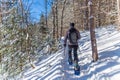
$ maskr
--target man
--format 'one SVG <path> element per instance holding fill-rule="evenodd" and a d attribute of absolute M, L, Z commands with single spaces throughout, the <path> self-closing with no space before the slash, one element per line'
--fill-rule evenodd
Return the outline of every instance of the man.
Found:
<path fill-rule="evenodd" d="M 70 23 L 70 28 L 66 33 L 65 39 L 64 42 L 64 47 L 66 47 L 67 41 L 68 39 L 68 61 L 71 66 L 73 63 L 72 55 L 72 51 L 73 49 L 74 58 L 74 62 L 75 66 L 78 65 L 78 57 L 77 53 L 78 45 L 78 41 L 81 37 L 79 31 L 74 27 L 74 23 Z"/>

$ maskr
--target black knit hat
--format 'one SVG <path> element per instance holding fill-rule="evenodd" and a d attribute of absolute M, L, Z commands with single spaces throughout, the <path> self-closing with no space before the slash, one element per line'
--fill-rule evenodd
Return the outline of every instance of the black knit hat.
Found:
<path fill-rule="evenodd" d="M 75 24 L 74 23 L 70 23 L 70 26 L 73 27 L 74 27 Z"/>

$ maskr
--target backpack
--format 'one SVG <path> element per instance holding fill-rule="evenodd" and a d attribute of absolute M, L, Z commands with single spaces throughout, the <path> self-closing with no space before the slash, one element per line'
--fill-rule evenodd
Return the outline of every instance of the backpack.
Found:
<path fill-rule="evenodd" d="M 75 44 L 76 44 L 78 39 L 77 30 L 75 28 L 71 28 L 69 31 L 68 36 L 68 40 L 69 38 L 70 43 Z"/>

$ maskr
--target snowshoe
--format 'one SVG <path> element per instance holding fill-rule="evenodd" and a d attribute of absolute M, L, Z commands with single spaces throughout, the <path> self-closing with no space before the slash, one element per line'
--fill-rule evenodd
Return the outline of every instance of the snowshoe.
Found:
<path fill-rule="evenodd" d="M 74 67 L 74 73 L 75 75 L 79 75 L 80 73 L 80 67 L 77 62 L 75 62 Z"/>

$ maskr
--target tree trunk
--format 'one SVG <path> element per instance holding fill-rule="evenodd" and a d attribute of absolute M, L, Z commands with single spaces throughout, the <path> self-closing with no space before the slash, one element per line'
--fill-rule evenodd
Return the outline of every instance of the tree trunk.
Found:
<path fill-rule="evenodd" d="M 94 24 L 94 12 L 95 10 L 94 10 L 95 8 L 94 8 L 94 3 L 93 2 L 94 2 L 94 0 L 89 0 L 88 5 L 89 5 L 89 16 L 90 16 L 90 20 L 89 21 L 90 21 L 90 25 L 89 26 L 90 26 L 91 44 L 92 45 L 92 57 L 93 57 L 93 61 L 97 61 L 98 60 L 97 44 L 96 44 L 96 38 L 95 38 L 95 24 Z M 94 10 L 94 11 L 93 10 Z"/>
<path fill-rule="evenodd" d="M 56 33 L 56 37 L 58 41 L 59 36 L 59 32 L 58 23 L 58 2 L 57 0 L 56 6 L 55 10 L 56 8 L 56 26 L 57 28 Z"/>
<path fill-rule="evenodd" d="M 0 23 L 2 23 L 2 14 L 0 14 L 0 18 Z M 0 4 L 0 13 L 2 12 L 2 4 Z"/>
<path fill-rule="evenodd" d="M 85 23 L 86 21 L 85 25 L 85 29 L 88 30 L 89 30 L 88 19 L 88 15 L 89 17 L 88 12 L 88 6 L 85 11 L 86 20 Z M 86 7 L 88 4 L 88 0 L 85 1 Z"/>
<path fill-rule="evenodd" d="M 117 25 L 118 23 L 118 28 L 120 31 L 120 0 L 117 0 L 117 6 L 118 14 L 118 18 Z"/>
<path fill-rule="evenodd" d="M 2 19 L 2 14 L 0 14 L 0 25 L 1 27 Z M 0 41 L 2 41 L 2 33 L 0 29 Z M 2 53 L 0 53 L 0 64 L 2 61 Z M 1 8 L 1 4 L 0 7 L 0 12 L 2 12 Z"/>
<path fill-rule="evenodd" d="M 46 26 L 48 29 L 48 22 L 47 17 L 48 19 L 47 15 L 48 13 L 47 9 L 48 11 L 47 3 L 48 5 L 48 1 L 46 0 L 45 1 L 45 16 L 46 20 L 45 18 L 46 22 Z"/>
<path fill-rule="evenodd" d="M 65 5 L 67 0 L 64 0 L 62 10 L 61 22 L 61 26 L 60 37 L 64 36 L 63 35 L 63 21 L 64 15 Z"/>
<path fill-rule="evenodd" d="M 80 13 L 86 11 L 82 9 L 80 9 L 81 3 L 80 5 L 80 0 L 73 0 L 73 5 L 74 17 L 74 21 L 76 28 L 80 29 L 82 24 L 83 26 L 85 21 L 85 19 L 84 21 L 83 14 Z M 81 21 L 81 25 L 80 23 Z"/>
<path fill-rule="evenodd" d="M 53 6 L 52 8 L 53 20 L 53 39 L 55 39 L 55 26 L 56 28 L 55 21 L 55 11 Z"/>
<path fill-rule="evenodd" d="M 101 25 L 101 16 L 100 12 L 101 0 L 99 0 L 98 5 L 98 27 L 102 26 Z"/>

